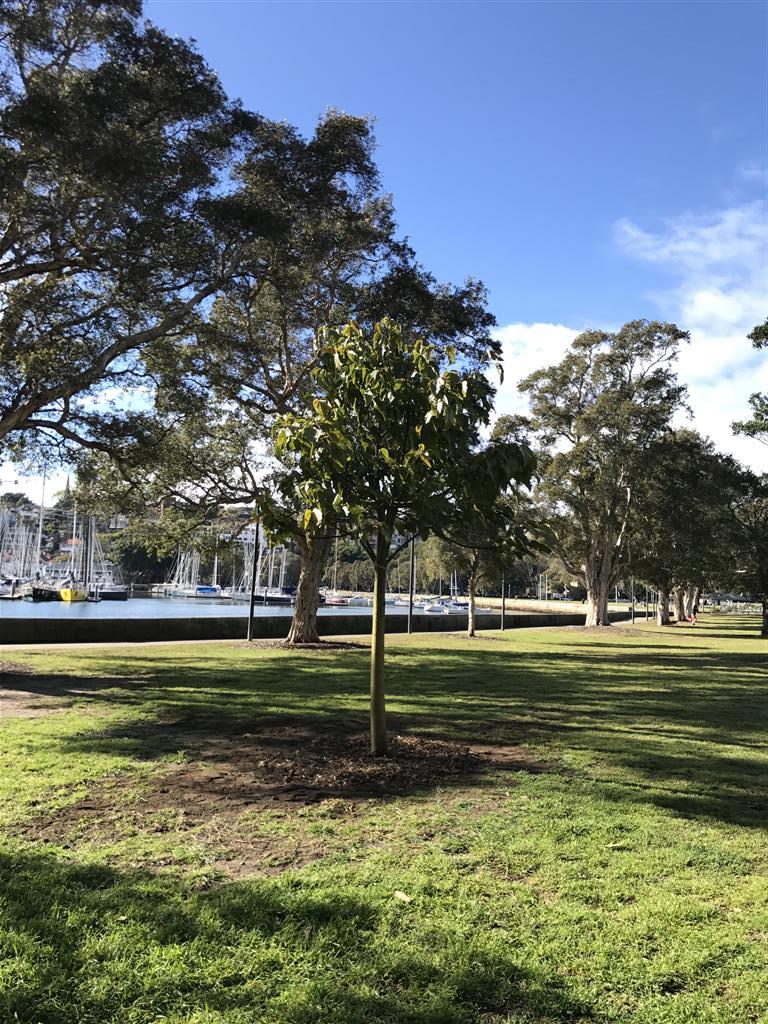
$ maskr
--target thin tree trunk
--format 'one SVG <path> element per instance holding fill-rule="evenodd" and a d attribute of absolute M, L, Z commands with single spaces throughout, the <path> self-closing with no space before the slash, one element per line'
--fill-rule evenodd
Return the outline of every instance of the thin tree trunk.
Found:
<path fill-rule="evenodd" d="M 764 597 L 762 601 L 762 623 L 761 636 L 768 637 L 768 597 Z"/>
<path fill-rule="evenodd" d="M 311 537 L 300 535 L 297 539 L 301 560 L 301 567 L 293 616 L 286 643 L 293 645 L 316 643 L 320 641 L 317 623 L 317 614 L 320 602 L 319 590 L 324 566 L 330 546 L 330 538 Z"/>
<path fill-rule="evenodd" d="M 657 614 L 656 621 L 658 625 L 663 626 L 671 624 L 669 599 L 670 595 L 669 587 L 665 585 L 658 589 Z"/>
<path fill-rule="evenodd" d="M 389 540 L 380 531 L 376 539 L 376 561 L 374 565 L 374 578 L 370 684 L 370 728 L 371 752 L 375 755 L 384 755 L 387 750 L 387 734 L 385 704 L 384 658 L 385 628 L 385 606 L 387 575 L 387 556 L 389 548 Z"/>
<path fill-rule="evenodd" d="M 477 571 L 477 559 L 473 557 L 468 578 L 468 623 L 467 634 L 469 638 L 474 638 L 476 634 L 476 593 Z"/>
<path fill-rule="evenodd" d="M 685 620 L 684 596 L 684 588 L 678 584 L 672 590 L 672 596 L 675 618 L 678 623 L 679 623 Z"/>
<path fill-rule="evenodd" d="M 695 585 L 691 585 L 686 588 L 684 598 L 684 612 L 686 620 L 690 620 L 693 618 L 696 599 L 697 589 Z"/>

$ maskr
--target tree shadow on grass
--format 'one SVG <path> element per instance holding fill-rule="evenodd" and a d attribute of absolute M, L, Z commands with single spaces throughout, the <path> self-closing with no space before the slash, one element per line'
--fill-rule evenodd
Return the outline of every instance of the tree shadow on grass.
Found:
<path fill-rule="evenodd" d="M 760 652 L 727 652 L 687 647 L 673 653 L 603 640 L 556 649 L 525 650 L 513 640 L 509 644 L 396 648 L 387 668 L 391 728 L 401 732 L 466 743 L 546 746 L 556 758 L 565 749 L 593 755 L 597 777 L 605 764 L 628 772 L 627 797 L 683 813 L 756 827 L 765 823 L 765 788 L 757 756 L 768 722 L 768 705 L 764 690 L 765 658 Z M 55 741 L 59 750 L 119 752 L 142 761 L 182 749 L 199 752 L 216 739 L 275 724 L 306 723 L 318 732 L 335 730 L 341 717 L 366 721 L 367 660 L 348 652 L 256 656 L 224 662 L 213 648 L 190 665 L 181 651 L 178 662 L 166 653 L 161 663 L 143 651 L 130 664 L 140 678 L 120 679 L 116 673 L 126 665 L 117 655 L 97 656 L 107 688 L 84 691 L 80 680 L 72 680 L 73 692 L 88 703 L 106 702 L 113 709 L 125 711 L 128 722 Z M 22 675 L 13 684 L 19 687 L 46 687 L 43 677 Z M 53 684 L 66 690 L 61 676 Z M 745 757 L 732 756 L 741 746 Z M 146 721 L 129 722 L 137 714 Z"/>
<path fill-rule="evenodd" d="M 385 886 L 373 891 L 353 882 L 291 878 L 230 883 L 202 890 L 178 877 L 72 865 L 48 855 L 0 852 L 0 908 L 10 966 L 0 997 L 0 1019 L 26 1024 L 62 1024 L 65 1020 L 117 1024 L 214 1013 L 217 1020 L 270 1020 L 312 1024 L 461 1024 L 504 1019 L 514 1012 L 533 1024 L 594 1020 L 592 1009 L 569 994 L 562 982 L 516 964 L 509 945 L 495 939 L 491 928 L 479 927 L 463 945 L 456 942 L 443 907 L 427 903 L 417 911 L 396 901 Z M 415 932 L 424 927 L 424 945 Z"/>

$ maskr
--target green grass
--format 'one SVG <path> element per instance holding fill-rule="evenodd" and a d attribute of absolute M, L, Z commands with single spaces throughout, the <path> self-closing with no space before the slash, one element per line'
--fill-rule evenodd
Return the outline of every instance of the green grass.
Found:
<path fill-rule="evenodd" d="M 501 773 L 400 798 L 345 807 L 322 803 L 286 813 L 248 813 L 237 826 L 239 840 L 269 836 L 291 847 L 311 841 L 322 853 L 312 864 L 263 877 L 228 880 L 214 868 L 210 834 L 182 828 L 172 814 L 155 830 L 129 827 L 129 804 L 151 777 L 191 754 L 154 723 L 181 714 L 215 736 L 242 722 L 300 717 L 329 725 L 341 716 L 365 718 L 367 652 L 293 653 L 216 644 L 13 653 L 35 669 L 24 685 L 33 692 L 42 675 L 55 675 L 69 695 L 66 710 L 34 718 L 7 718 L 0 725 L 0 1022 L 27 1024 L 306 1024 L 477 1024 L 575 1022 L 638 1024 L 743 1024 L 768 1021 L 768 886 L 767 801 L 768 647 L 752 621 L 707 617 L 697 629 L 641 628 L 636 635 L 538 630 L 485 634 L 476 641 L 432 634 L 388 641 L 390 727 L 442 738 L 520 745 L 553 768 L 541 774 Z M 53 845 L 21 828 L 114 783 L 114 813 L 100 830 L 87 829 Z M 87 689 L 90 676 L 112 679 L 112 686 Z"/>

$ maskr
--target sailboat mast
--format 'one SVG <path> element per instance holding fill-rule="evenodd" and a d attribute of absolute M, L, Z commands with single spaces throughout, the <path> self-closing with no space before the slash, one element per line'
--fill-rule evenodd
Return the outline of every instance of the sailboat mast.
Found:
<path fill-rule="evenodd" d="M 44 465 L 43 472 L 40 505 L 37 538 L 37 574 L 41 576 L 42 572 L 41 554 L 42 548 L 42 536 L 44 511 L 45 488 L 47 467 Z"/>

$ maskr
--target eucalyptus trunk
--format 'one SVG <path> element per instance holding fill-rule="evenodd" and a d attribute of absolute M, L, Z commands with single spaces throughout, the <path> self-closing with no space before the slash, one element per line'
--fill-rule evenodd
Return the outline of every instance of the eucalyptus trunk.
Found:
<path fill-rule="evenodd" d="M 384 667 L 385 619 L 385 605 L 387 582 L 387 560 L 390 544 L 390 537 L 379 531 L 376 540 L 374 575 L 370 686 L 370 729 L 371 751 L 374 755 L 384 755 L 387 750 L 387 735 L 385 701 Z"/>
<path fill-rule="evenodd" d="M 658 588 L 657 612 L 656 621 L 657 625 L 664 626 L 671 624 L 670 609 L 670 592 L 668 584 Z"/>
<path fill-rule="evenodd" d="M 682 586 L 678 585 L 672 589 L 672 596 L 675 619 L 679 623 L 685 620 L 685 591 Z"/>
<path fill-rule="evenodd" d="M 684 608 L 685 618 L 690 621 L 693 617 L 697 598 L 698 589 L 695 585 L 691 585 L 686 588 L 684 598 Z"/>
<path fill-rule="evenodd" d="M 301 561 L 301 567 L 292 621 L 286 642 L 292 645 L 311 644 L 318 643 L 320 639 L 317 623 L 317 615 L 320 603 L 320 587 L 324 567 L 330 545 L 330 539 L 300 535 L 297 539 Z"/>
<path fill-rule="evenodd" d="M 603 553 L 588 563 L 585 575 L 587 593 L 585 627 L 606 626 L 611 624 L 608 611 L 608 604 L 612 580 L 612 561 L 609 555 Z"/>
<path fill-rule="evenodd" d="M 768 637 L 768 596 L 762 599 L 762 623 L 761 636 Z"/>

